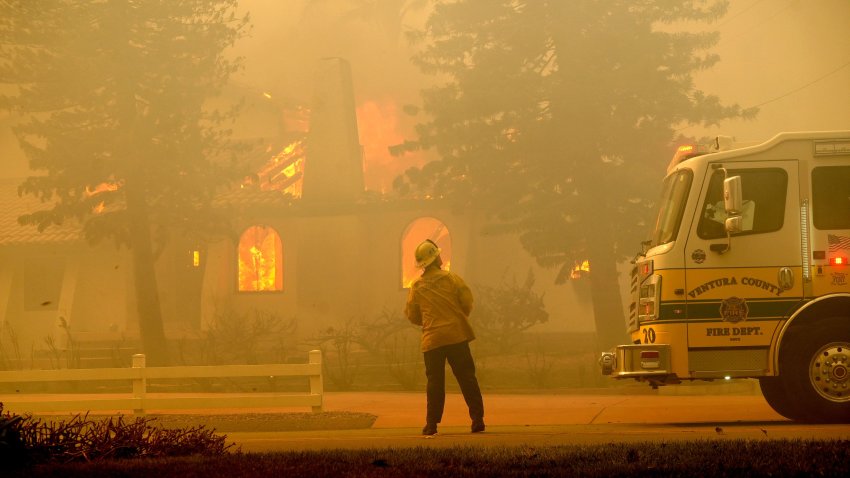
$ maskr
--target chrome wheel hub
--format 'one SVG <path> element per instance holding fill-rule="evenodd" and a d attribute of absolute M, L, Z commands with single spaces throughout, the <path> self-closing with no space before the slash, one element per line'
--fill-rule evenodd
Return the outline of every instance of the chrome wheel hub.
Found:
<path fill-rule="evenodd" d="M 814 388 L 823 398 L 833 402 L 850 402 L 850 343 L 832 343 L 822 346 L 812 359 L 809 369 L 809 377 Z"/>

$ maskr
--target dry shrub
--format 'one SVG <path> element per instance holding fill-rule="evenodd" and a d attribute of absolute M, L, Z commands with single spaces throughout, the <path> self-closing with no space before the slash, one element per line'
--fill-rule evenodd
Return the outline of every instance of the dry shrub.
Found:
<path fill-rule="evenodd" d="M 523 332 L 535 325 L 547 322 L 549 315 L 545 308 L 543 293 L 538 293 L 534 291 L 535 275 L 530 269 L 523 284 L 518 283 L 515 277 L 510 280 L 503 279 L 500 285 L 494 287 L 480 284 L 475 287 L 475 305 L 471 318 L 477 334 L 481 339 L 482 343 L 496 355 L 508 353 L 516 349 L 521 341 Z"/>
<path fill-rule="evenodd" d="M 139 417 L 128 419 L 122 416 L 94 419 L 89 418 L 88 414 L 78 414 L 66 420 L 57 421 L 38 419 L 31 416 L 16 416 L 4 411 L 0 402 L 0 418 L 5 421 L 14 420 L 11 429 L 16 439 L 10 439 L 8 444 L 0 444 L 0 454 L 3 447 L 17 452 L 14 458 L 18 465 L 44 463 L 66 463 L 80 461 L 89 462 L 107 459 L 194 456 L 219 456 L 225 454 L 234 444 L 225 444 L 226 436 L 216 434 L 202 425 L 180 429 L 167 429 L 157 425 L 154 418 Z"/>

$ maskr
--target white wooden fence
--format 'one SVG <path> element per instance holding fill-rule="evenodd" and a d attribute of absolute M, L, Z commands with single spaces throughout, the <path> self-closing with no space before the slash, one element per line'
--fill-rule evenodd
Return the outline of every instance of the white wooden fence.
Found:
<path fill-rule="evenodd" d="M 139 354 L 133 356 L 132 368 L 67 369 L 47 370 L 0 371 L 0 384 L 20 384 L 36 382 L 82 382 L 112 380 L 123 380 L 132 381 L 132 394 L 100 393 L 93 391 L 82 391 L 77 398 L 73 395 L 35 394 L 0 395 L 5 410 L 18 413 L 60 412 L 65 411 L 75 412 L 112 410 L 117 411 L 132 410 L 134 414 L 144 414 L 149 410 L 202 409 L 225 409 L 311 407 L 313 412 L 322 412 L 323 387 L 321 351 L 315 350 L 309 352 L 309 363 L 303 364 L 237 365 L 203 366 L 145 367 L 145 355 Z M 232 377 L 293 377 L 302 376 L 309 378 L 309 393 L 271 393 L 258 392 L 246 394 L 226 393 L 214 393 L 194 394 L 178 392 L 151 393 L 147 392 L 147 379 L 213 378 Z"/>

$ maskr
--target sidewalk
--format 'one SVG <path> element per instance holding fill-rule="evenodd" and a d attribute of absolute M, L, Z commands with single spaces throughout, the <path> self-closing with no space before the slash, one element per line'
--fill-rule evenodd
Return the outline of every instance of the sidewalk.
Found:
<path fill-rule="evenodd" d="M 769 421 L 782 420 L 781 416 L 774 412 L 760 395 L 613 395 L 555 394 L 490 394 L 484 393 L 485 420 L 489 426 L 585 425 L 593 424 L 734 422 L 742 420 L 755 421 Z M 424 422 L 425 406 L 425 392 L 329 392 L 325 394 L 324 407 L 326 411 L 370 412 L 378 417 L 372 428 L 400 428 L 421 427 Z M 443 426 L 468 426 L 469 422 L 466 406 L 460 394 L 451 393 L 447 395 Z"/>
<path fill-rule="evenodd" d="M 633 424 L 686 424 L 746 421 L 775 421 L 784 419 L 772 410 L 760 394 L 721 393 L 699 394 L 700 390 L 694 389 L 689 394 L 675 395 L 656 393 L 615 393 L 576 391 L 566 391 L 530 394 L 522 393 L 484 393 L 485 419 L 488 426 L 521 426 Z M 378 429 L 401 428 L 420 428 L 424 423 L 426 400 L 424 392 L 325 392 L 323 407 L 324 411 L 363 412 L 377 416 L 372 428 Z M 235 414 L 269 414 L 299 412 L 309 412 L 309 407 L 273 407 L 269 408 L 166 410 L 148 410 L 149 414 L 222 415 Z M 462 395 L 448 392 L 442 426 L 468 427 L 470 422 Z M 60 400 L 67 397 L 56 394 L 39 396 L 39 400 Z M 14 403 L 17 395 L 0 396 L 0 402 Z M 126 413 L 130 410 L 100 411 L 94 414 Z M 98 398 L 109 398 L 107 394 L 100 394 Z"/>
<path fill-rule="evenodd" d="M 425 410 L 425 394 L 396 392 L 330 392 L 325 395 L 324 409 L 328 411 L 366 412 L 379 417 L 370 429 L 272 433 L 228 433 L 228 438 L 248 452 L 332 449 L 373 449 L 415 447 L 559 446 L 602 443 L 688 440 L 781 438 L 788 439 L 824 438 L 847 439 L 847 426 L 800 425 L 792 423 L 776 414 L 759 395 L 722 394 L 706 395 L 612 394 L 549 393 L 545 394 L 484 394 L 486 430 L 482 435 L 469 433 L 470 421 L 461 394 L 448 393 L 444 417 L 437 436 L 421 436 Z"/>

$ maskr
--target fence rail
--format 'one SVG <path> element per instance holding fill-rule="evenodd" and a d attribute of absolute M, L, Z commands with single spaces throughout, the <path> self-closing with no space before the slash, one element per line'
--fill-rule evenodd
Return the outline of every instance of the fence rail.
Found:
<path fill-rule="evenodd" d="M 309 361 L 305 364 L 234 365 L 202 366 L 145 367 L 145 355 L 139 354 L 133 356 L 132 368 L 74 369 L 11 371 L 0 371 L 0 384 L 15 384 L 41 382 L 132 381 L 132 394 L 108 394 L 88 393 L 78 398 L 71 398 L 46 395 L 20 394 L 0 398 L 5 410 L 22 413 L 74 411 L 132 410 L 134 414 L 145 414 L 147 410 L 197 409 L 206 408 L 255 408 L 310 407 L 313 412 L 321 412 L 323 399 L 322 357 L 320 350 L 309 351 Z M 228 393 L 188 394 L 175 392 L 151 393 L 147 392 L 147 379 L 211 378 L 220 377 L 309 377 L 309 393 L 261 393 L 239 394 Z"/>

